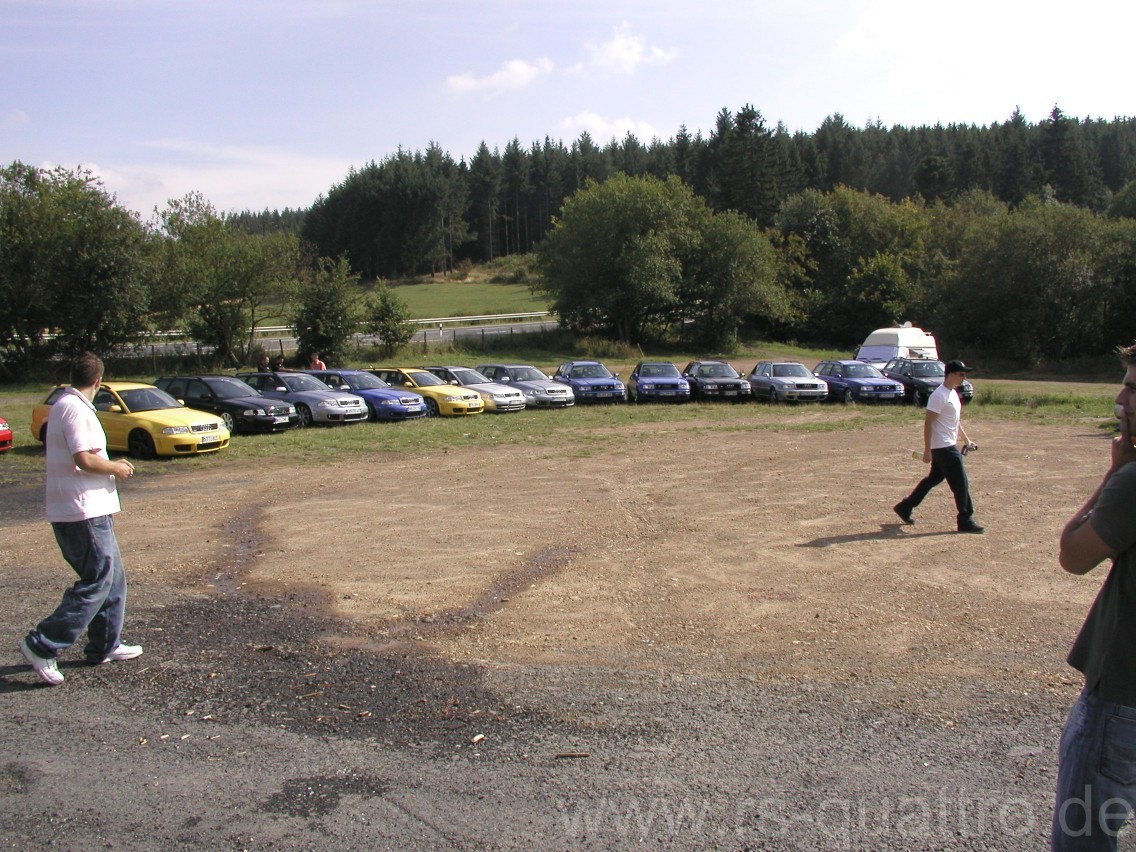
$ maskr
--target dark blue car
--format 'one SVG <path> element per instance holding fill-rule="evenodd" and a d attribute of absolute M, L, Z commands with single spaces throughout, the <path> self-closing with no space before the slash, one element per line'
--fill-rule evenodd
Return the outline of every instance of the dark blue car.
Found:
<path fill-rule="evenodd" d="M 622 381 L 600 362 L 589 360 L 567 361 L 558 367 L 551 379 L 571 387 L 577 403 L 604 401 L 621 402 L 625 401 L 625 387 Z"/>
<path fill-rule="evenodd" d="M 902 384 L 886 377 L 875 367 L 868 363 L 856 360 L 835 360 L 822 362 L 814 369 L 814 375 L 822 379 L 828 386 L 828 399 L 849 402 L 901 401 L 904 396 L 904 389 Z"/>
<path fill-rule="evenodd" d="M 367 371 L 345 369 L 341 370 L 311 370 L 305 371 L 326 384 L 333 390 L 346 390 L 366 401 L 369 421 L 396 421 L 425 417 L 427 412 L 423 397 L 419 394 L 403 389 L 393 387 Z"/>
<path fill-rule="evenodd" d="M 634 402 L 659 401 L 685 402 L 690 400 L 690 384 L 681 374 L 676 365 L 669 362 L 654 362 L 642 361 L 636 365 L 629 377 L 627 389 L 629 399 Z"/>

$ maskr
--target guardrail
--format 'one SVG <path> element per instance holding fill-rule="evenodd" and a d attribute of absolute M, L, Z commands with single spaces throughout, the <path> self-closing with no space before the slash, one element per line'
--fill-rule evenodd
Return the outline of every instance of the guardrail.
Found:
<path fill-rule="evenodd" d="M 455 317 L 442 317 L 408 320 L 408 323 L 424 327 L 467 325 L 489 322 L 506 322 L 511 320 L 530 321 L 538 321 L 553 315 L 552 311 L 535 311 L 533 312 L 510 313 L 491 315 L 474 315 Z M 266 336 L 270 337 L 295 333 L 295 327 L 290 326 L 258 326 L 255 330 L 256 336 Z"/>

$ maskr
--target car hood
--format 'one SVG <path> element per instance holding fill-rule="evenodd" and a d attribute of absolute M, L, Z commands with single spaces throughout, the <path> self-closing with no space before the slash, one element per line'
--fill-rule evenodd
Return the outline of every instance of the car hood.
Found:
<path fill-rule="evenodd" d="M 213 425 L 220 428 L 221 424 L 216 414 L 206 413 L 190 408 L 169 408 L 129 413 L 96 411 L 99 420 L 107 419 L 111 420 L 125 416 L 148 422 L 160 427 Z"/>
<path fill-rule="evenodd" d="M 390 388 L 375 388 L 357 389 L 350 392 L 351 395 L 361 397 L 365 399 L 400 400 L 411 398 L 421 399 L 421 393 L 409 389 L 392 387 Z"/>
<path fill-rule="evenodd" d="M 475 383 L 465 386 L 472 390 L 482 393 L 489 394 L 513 393 L 520 392 L 519 389 L 510 384 L 506 384 L 493 382 L 487 382 L 483 383 Z"/>
<path fill-rule="evenodd" d="M 590 387 L 614 385 L 622 384 L 622 380 L 615 377 L 608 377 L 604 378 L 568 378 L 567 380 L 570 384 L 585 387 Z"/>
<path fill-rule="evenodd" d="M 570 392 L 571 388 L 562 383 L 549 380 L 529 380 L 527 381 L 517 381 L 511 382 L 509 386 L 520 389 L 541 390 L 566 390 Z"/>

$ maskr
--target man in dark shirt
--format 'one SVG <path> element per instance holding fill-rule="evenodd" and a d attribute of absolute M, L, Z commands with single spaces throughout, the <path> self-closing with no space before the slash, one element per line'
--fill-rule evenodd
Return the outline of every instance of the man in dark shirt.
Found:
<path fill-rule="evenodd" d="M 1060 743 L 1056 801 L 1050 841 L 1054 850 L 1116 850 L 1118 835 L 1136 806 L 1136 463 L 1133 435 L 1136 430 L 1136 345 L 1120 350 L 1126 369 L 1123 386 L 1115 401 L 1121 434 L 1112 442 L 1110 466 L 1097 490 L 1065 526 L 1060 538 L 1060 564 L 1066 571 L 1083 575 L 1108 558 L 1112 565 L 1070 653 L 1067 661 L 1085 675 L 1085 687 L 1071 710 Z"/>

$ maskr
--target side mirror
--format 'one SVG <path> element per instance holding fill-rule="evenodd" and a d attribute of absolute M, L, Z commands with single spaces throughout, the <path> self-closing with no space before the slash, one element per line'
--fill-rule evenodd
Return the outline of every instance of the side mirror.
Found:
<path fill-rule="evenodd" d="M 123 410 L 121 406 L 117 404 L 110 404 L 106 410 L 111 413 L 122 413 Z"/>
<path fill-rule="evenodd" d="M 496 380 L 503 383 L 507 383 L 511 382 L 511 377 L 505 374 Z"/>
<path fill-rule="evenodd" d="M 277 392 L 287 392 L 287 388 L 286 386 L 280 385 L 281 386 L 277 386 L 273 389 Z"/>

